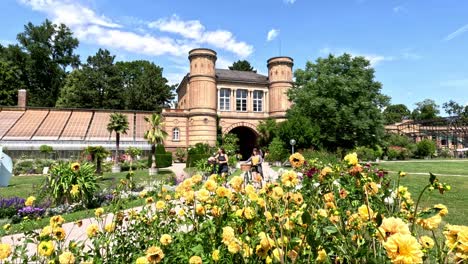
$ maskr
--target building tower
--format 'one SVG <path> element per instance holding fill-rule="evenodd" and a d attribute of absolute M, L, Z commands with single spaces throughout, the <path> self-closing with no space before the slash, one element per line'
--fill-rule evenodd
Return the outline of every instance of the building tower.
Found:
<path fill-rule="evenodd" d="M 282 119 L 285 118 L 286 112 L 291 106 L 291 102 L 288 100 L 287 91 L 292 87 L 293 83 L 292 75 L 293 59 L 289 57 L 285 57 L 273 57 L 267 61 L 269 82 L 269 107 L 270 117 Z"/>
<path fill-rule="evenodd" d="M 215 66 L 216 58 L 216 52 L 210 49 L 199 48 L 194 49 L 189 52 L 190 69 L 188 91 L 189 105 L 189 122 L 188 127 L 189 145 L 193 145 L 200 142 L 207 143 L 213 147 L 216 143 L 216 112 L 217 102 L 216 93 L 217 95 Z"/>

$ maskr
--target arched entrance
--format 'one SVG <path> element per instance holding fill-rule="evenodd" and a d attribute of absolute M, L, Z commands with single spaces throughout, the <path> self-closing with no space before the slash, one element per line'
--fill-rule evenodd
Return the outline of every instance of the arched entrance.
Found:
<path fill-rule="evenodd" d="M 227 133 L 230 133 L 235 134 L 239 139 L 239 151 L 242 156 L 242 160 L 246 160 L 251 156 L 253 148 L 256 146 L 257 140 L 257 134 L 252 128 L 244 126 L 239 126 L 232 129 Z"/>

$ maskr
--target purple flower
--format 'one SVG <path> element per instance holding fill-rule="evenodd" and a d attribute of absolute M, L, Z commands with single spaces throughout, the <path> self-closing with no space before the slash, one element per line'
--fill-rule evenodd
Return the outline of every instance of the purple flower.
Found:
<path fill-rule="evenodd" d="M 315 168 L 317 167 L 313 167 L 307 171 L 306 174 L 308 178 L 312 178 L 315 174 L 319 172 L 319 169 Z"/>
<path fill-rule="evenodd" d="M 41 217 L 45 213 L 45 209 L 36 207 L 34 207 L 28 206 L 18 210 L 18 215 L 22 217 L 26 217 L 35 218 Z"/>
<path fill-rule="evenodd" d="M 0 208 L 12 208 L 19 209 L 24 207 L 25 199 L 23 198 L 17 197 L 13 197 L 11 198 L 0 198 Z"/>

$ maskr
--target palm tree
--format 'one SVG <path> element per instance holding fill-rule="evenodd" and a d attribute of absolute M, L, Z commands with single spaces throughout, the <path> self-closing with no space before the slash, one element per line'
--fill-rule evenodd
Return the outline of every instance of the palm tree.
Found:
<path fill-rule="evenodd" d="M 168 133 L 163 129 L 164 125 L 161 115 L 154 113 L 150 116 L 145 116 L 144 118 L 147 123 L 148 123 L 150 128 L 145 132 L 144 137 L 148 142 L 150 145 L 151 143 L 152 161 L 151 168 L 153 172 L 156 171 L 156 164 L 155 153 L 156 145 L 158 144 L 162 144 L 164 139 L 167 137 Z"/>
<path fill-rule="evenodd" d="M 101 146 L 88 146 L 85 150 L 84 149 L 85 153 L 90 155 L 93 162 L 96 162 L 96 169 L 95 173 L 99 175 L 102 174 L 102 160 L 107 157 L 110 153 L 108 150 Z"/>
<path fill-rule="evenodd" d="M 124 115 L 120 113 L 114 113 L 110 115 L 109 123 L 107 125 L 107 129 L 110 133 L 115 132 L 116 134 L 116 148 L 114 164 L 114 170 L 119 170 L 119 152 L 120 134 L 126 134 L 128 129 L 129 129 L 129 124 L 127 116 Z"/>

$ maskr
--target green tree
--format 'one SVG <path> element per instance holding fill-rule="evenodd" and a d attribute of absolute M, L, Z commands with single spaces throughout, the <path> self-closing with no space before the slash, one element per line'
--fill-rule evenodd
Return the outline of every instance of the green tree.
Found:
<path fill-rule="evenodd" d="M 393 124 L 401 121 L 410 117 L 411 113 L 407 107 L 403 104 L 394 104 L 396 105 L 391 105 L 387 106 L 383 112 L 384 120 L 385 120 L 385 124 Z"/>
<path fill-rule="evenodd" d="M 318 137 L 319 139 L 319 133 L 318 135 L 319 128 L 311 122 L 309 118 L 302 116 L 289 114 L 287 120 L 283 122 L 279 123 L 278 128 L 277 134 L 282 141 L 285 146 L 290 146 L 290 140 L 293 139 L 296 141 L 295 148 L 298 149 L 302 149 L 319 146 Z"/>
<path fill-rule="evenodd" d="M 87 62 L 82 69 L 75 69 L 67 78 L 64 87 L 57 102 L 57 107 L 87 108 L 120 109 L 125 109 L 125 94 L 122 87 L 122 79 L 117 68 L 114 63 L 115 56 L 111 55 L 108 50 L 99 49 L 96 55 L 88 57 Z"/>
<path fill-rule="evenodd" d="M 447 114 L 452 117 L 468 118 L 468 105 L 466 105 L 464 106 L 452 100 L 450 100 L 450 101 L 443 104 L 443 108 Z"/>
<path fill-rule="evenodd" d="M 413 110 L 412 114 L 412 118 L 416 120 L 422 120 L 433 119 L 437 118 L 439 113 L 440 113 L 439 107 L 435 102 L 434 100 L 430 99 L 426 99 L 422 101 L 415 104 L 417 107 Z"/>
<path fill-rule="evenodd" d="M 259 142 L 260 147 L 267 147 L 271 142 L 277 135 L 278 124 L 277 124 L 275 119 L 271 118 L 269 118 L 264 121 L 260 121 L 258 125 L 257 126 L 257 130 L 259 133 L 258 144 Z"/>
<path fill-rule="evenodd" d="M 18 34 L 17 39 L 20 47 L 23 52 L 27 54 L 27 59 L 25 65 L 16 65 L 19 67 L 23 67 L 25 76 L 21 79 L 27 79 L 26 85 L 29 91 L 29 97 L 28 104 L 32 106 L 41 106 L 46 107 L 55 106 L 59 93 L 61 87 L 66 76 L 66 70 L 68 66 L 77 67 L 79 64 L 79 56 L 73 53 L 79 43 L 69 28 L 63 24 L 57 25 L 48 20 L 38 26 L 28 23 L 24 28 L 24 32 Z"/>
<path fill-rule="evenodd" d="M 429 157 L 433 156 L 436 150 L 436 145 L 434 141 L 428 139 L 424 139 L 417 143 L 417 155 L 422 158 L 427 157 Z"/>
<path fill-rule="evenodd" d="M 299 116 L 303 116 L 309 119 L 311 124 L 319 128 L 318 141 L 327 150 L 346 149 L 352 149 L 356 146 L 375 146 L 380 140 L 384 132 L 382 110 L 389 103 L 389 97 L 381 94 L 382 84 L 374 80 L 374 70 L 370 65 L 369 61 L 362 57 L 354 57 L 348 54 L 336 57 L 330 54 L 327 58 L 320 58 L 314 62 L 307 62 L 305 69 L 300 69 L 295 72 L 296 83 L 289 93 L 290 98 L 294 103 L 290 112 Z"/>
<path fill-rule="evenodd" d="M 114 164 L 115 167 L 118 167 L 119 163 L 119 153 L 120 135 L 122 134 L 126 134 L 128 129 L 129 129 L 129 124 L 127 116 L 122 114 L 123 113 L 114 113 L 110 115 L 109 123 L 107 125 L 107 129 L 110 133 L 115 132 L 116 136 L 116 148 Z"/>
<path fill-rule="evenodd" d="M 89 146 L 85 148 L 84 152 L 89 155 L 91 156 L 91 161 L 96 162 L 96 168 L 95 173 L 99 175 L 103 174 L 102 173 L 102 160 L 106 158 L 110 153 L 108 150 L 101 146 Z"/>
<path fill-rule="evenodd" d="M 244 71 L 257 72 L 251 65 L 247 60 L 239 60 L 235 62 L 234 61 L 233 65 L 228 67 L 230 71 L 231 70 Z"/>
<path fill-rule="evenodd" d="M 7 106 L 17 105 L 17 93 L 18 89 L 22 88 L 24 85 L 19 77 L 21 72 L 18 67 L 9 61 L 5 61 L 0 58 L 0 105 Z"/>
<path fill-rule="evenodd" d="M 151 62 L 142 60 L 136 60 L 138 61 L 124 62 L 117 62 L 116 65 L 121 77 L 122 75 L 125 102 L 126 109 L 155 111 L 160 112 L 163 107 L 167 107 L 172 100 L 174 99 L 173 86 L 168 85 L 168 80 L 162 76 L 163 68 L 160 67 Z"/>
<path fill-rule="evenodd" d="M 145 132 L 144 137 L 148 142 L 151 146 L 152 161 L 151 168 L 151 169 L 155 170 L 156 168 L 156 162 L 155 155 L 156 145 L 159 144 L 163 144 L 164 139 L 166 138 L 168 134 L 167 133 L 164 129 L 164 124 L 161 115 L 154 113 L 149 117 L 145 116 L 145 120 L 148 124 L 149 125 L 149 129 Z"/>

